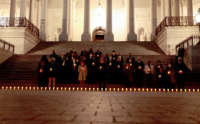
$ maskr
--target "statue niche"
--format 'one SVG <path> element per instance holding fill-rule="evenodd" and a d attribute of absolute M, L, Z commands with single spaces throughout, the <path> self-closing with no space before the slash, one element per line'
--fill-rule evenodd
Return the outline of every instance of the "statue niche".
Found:
<path fill-rule="evenodd" d="M 92 34 L 92 41 L 94 42 L 98 42 L 101 41 L 99 42 L 104 41 L 105 37 L 105 31 L 106 33 L 105 29 L 102 28 L 102 27 L 99 27 L 95 28 Z"/>

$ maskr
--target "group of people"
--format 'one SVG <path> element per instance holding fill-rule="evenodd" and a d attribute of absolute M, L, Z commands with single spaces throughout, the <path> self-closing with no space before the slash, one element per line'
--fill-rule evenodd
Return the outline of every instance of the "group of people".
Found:
<path fill-rule="evenodd" d="M 98 83 L 100 88 L 106 88 L 106 83 L 118 83 L 123 84 L 127 87 L 132 87 L 133 85 L 137 87 L 147 87 L 151 88 L 155 87 L 160 88 L 184 88 L 184 75 L 187 70 L 186 66 L 184 65 L 182 57 L 178 57 L 175 63 L 171 61 L 167 63 L 166 67 L 159 61 L 154 65 L 149 61 L 145 64 L 140 57 L 136 58 L 130 54 L 126 59 L 114 50 L 113 50 L 111 55 L 106 54 L 104 55 L 100 50 L 94 51 L 92 49 L 88 50 L 82 50 L 79 56 L 76 51 L 72 50 L 64 55 L 62 56 L 57 55 L 55 51 L 48 57 L 44 55 L 39 63 L 38 72 L 38 86 L 44 86 L 55 87 L 57 83 L 78 83 L 82 86 L 89 83 Z"/>

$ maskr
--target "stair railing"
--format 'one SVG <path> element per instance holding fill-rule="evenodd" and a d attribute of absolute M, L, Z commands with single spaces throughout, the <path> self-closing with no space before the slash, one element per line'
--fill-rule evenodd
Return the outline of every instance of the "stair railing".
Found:
<path fill-rule="evenodd" d="M 38 38 L 39 38 L 39 29 L 30 21 L 24 17 L 18 17 L 14 18 L 6 17 L 1 17 L 0 20 L 0 27 L 27 27 L 27 31 L 28 29 L 32 34 Z"/>
<path fill-rule="evenodd" d="M 195 36 L 191 36 L 183 41 L 177 45 L 176 46 L 176 51 L 177 53 L 179 49 L 182 48 L 187 49 L 188 47 L 195 46 L 200 42 L 200 35 L 193 35 Z"/>
<path fill-rule="evenodd" d="M 161 22 L 156 29 L 156 37 L 163 29 L 164 31 L 165 27 L 172 26 L 193 26 L 194 24 L 194 17 L 192 16 L 171 16 L 169 17 L 165 17 Z"/>
<path fill-rule="evenodd" d="M 0 39 L 0 48 L 5 49 L 3 50 L 7 50 L 13 53 L 14 53 L 15 49 L 15 46 L 5 41 Z"/>

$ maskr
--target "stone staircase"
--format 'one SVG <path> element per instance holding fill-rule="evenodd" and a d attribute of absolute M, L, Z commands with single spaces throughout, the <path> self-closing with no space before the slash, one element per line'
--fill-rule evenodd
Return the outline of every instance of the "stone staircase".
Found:
<path fill-rule="evenodd" d="M 29 55 L 14 55 L 14 56 L 7 60 L 7 61 L 0 65 L 0 80 L 32 80 L 36 79 L 36 70 L 38 66 L 38 63 L 41 58 L 41 56 L 39 55 L 33 55 L 35 56 Z"/>
<path fill-rule="evenodd" d="M 61 55 L 64 54 L 72 49 L 75 49 L 79 54 L 80 52 L 80 51 L 85 49 L 87 50 L 91 48 L 96 51 L 98 49 L 102 51 L 106 54 L 111 54 L 112 50 L 117 50 L 115 51 L 120 52 L 121 55 L 127 55 L 130 53 L 132 53 L 132 55 L 163 55 L 164 53 L 157 45 L 156 43 L 152 42 L 102 42 L 67 42 L 63 43 L 57 42 L 41 42 L 27 54 L 32 55 L 46 55 L 51 54 L 53 50 L 57 51 L 55 52 Z"/>
<path fill-rule="evenodd" d="M 43 55 L 14 55 L 14 56 L 2 64 L 0 66 L 0 82 L 6 81 L 5 80 L 10 82 L 18 80 L 19 81 L 23 80 L 24 81 L 31 81 L 36 82 L 37 76 L 37 72 L 36 72 L 38 65 L 39 62 L 42 56 Z M 153 61 L 152 62 L 152 63 L 156 63 L 157 60 L 161 60 L 164 64 L 165 63 L 170 59 L 174 59 L 176 57 L 172 56 L 154 55 L 140 55 L 141 58 L 144 62 L 145 63 L 149 60 Z M 124 56 L 125 59 L 128 56 Z M 137 57 L 136 55 L 135 57 Z"/>
<path fill-rule="evenodd" d="M 95 42 L 97 43 L 89 42 L 69 42 L 65 43 L 57 42 L 40 42 L 36 47 L 31 50 L 28 54 L 24 55 L 15 55 L 11 58 L 2 64 L 0 66 L 0 82 L 7 81 L 14 81 L 19 80 L 17 81 L 21 82 L 21 80 L 30 82 L 32 81 L 36 81 L 37 77 L 37 75 L 36 71 L 40 60 L 42 55 L 50 55 L 52 52 L 52 50 L 56 50 L 56 53 L 60 55 L 64 54 L 69 51 L 73 48 L 79 53 L 81 50 L 86 49 L 92 48 L 95 50 L 99 49 L 103 51 L 105 53 L 111 54 L 112 50 L 115 50 L 125 57 L 130 53 L 132 53 L 135 57 L 140 56 L 142 60 L 146 63 L 150 59 L 154 64 L 158 59 L 164 62 L 167 62 L 168 58 L 169 59 L 175 58 L 172 56 L 165 56 L 156 44 L 152 42 L 143 42 L 145 43 L 139 42 L 109 42 L 101 43 Z"/>

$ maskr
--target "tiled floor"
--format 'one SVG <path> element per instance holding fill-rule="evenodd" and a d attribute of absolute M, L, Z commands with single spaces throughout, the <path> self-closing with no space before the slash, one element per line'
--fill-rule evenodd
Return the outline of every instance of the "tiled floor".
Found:
<path fill-rule="evenodd" d="M 155 93 L 156 92 L 97 92 L 65 91 L 0 91 L 0 124 L 200 124 L 200 93 L 184 93 L 186 92 L 179 93 L 175 93 L 167 92 L 163 93 L 159 92 Z"/>

